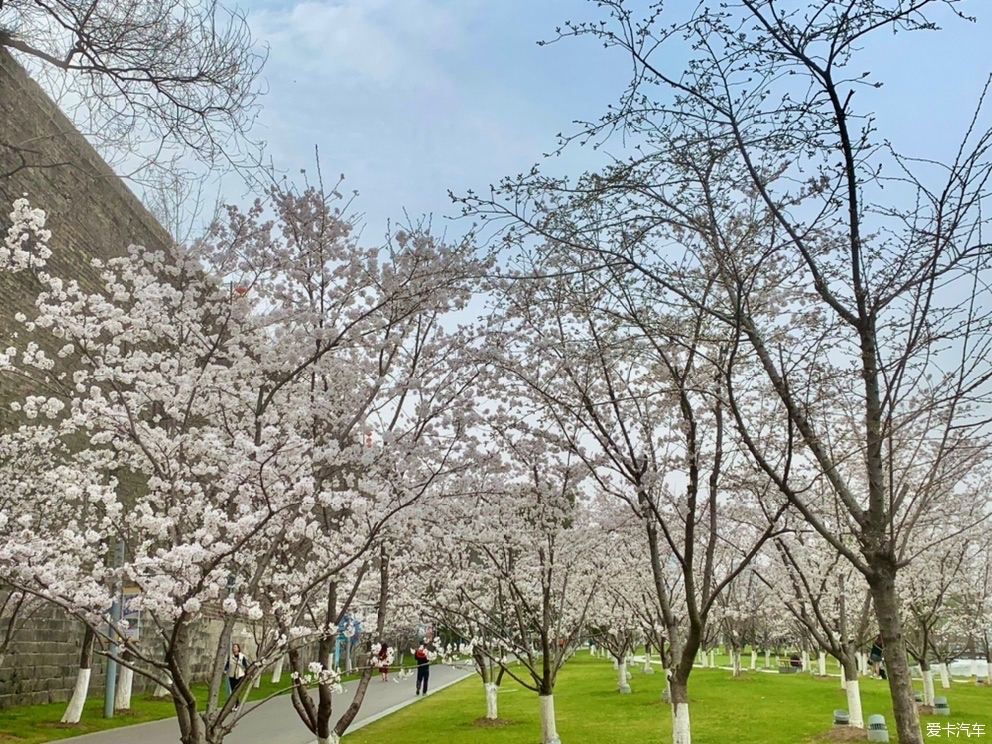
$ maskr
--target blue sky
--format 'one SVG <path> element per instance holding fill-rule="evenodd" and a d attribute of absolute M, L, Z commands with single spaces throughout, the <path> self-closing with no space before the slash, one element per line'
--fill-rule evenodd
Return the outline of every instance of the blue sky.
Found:
<path fill-rule="evenodd" d="M 260 0 L 243 4 L 256 37 L 270 49 L 263 76 L 268 89 L 254 135 L 264 141 L 275 166 L 291 175 L 313 165 L 314 145 L 319 146 L 325 179 L 344 172 L 346 188 L 360 191 L 355 209 L 365 214 L 367 238 L 379 239 L 388 218 L 434 213 L 435 221 L 454 212 L 446 191 L 483 190 L 503 176 L 526 170 L 554 146 L 557 131 L 574 131 L 572 120 L 597 118 L 619 94 L 628 80 L 629 65 L 617 50 L 606 50 L 587 37 L 539 48 L 536 40 L 549 38 L 563 21 L 599 17 L 593 3 L 580 0 Z M 913 154 L 945 155 L 971 111 L 992 64 L 992 8 L 977 0 L 968 0 L 963 9 L 980 16 L 977 25 L 955 20 L 943 12 L 944 32 L 875 36 L 859 63 L 886 85 L 870 92 L 882 134 Z M 593 153 L 576 148 L 547 166 L 558 173 L 577 173 L 602 161 Z"/>

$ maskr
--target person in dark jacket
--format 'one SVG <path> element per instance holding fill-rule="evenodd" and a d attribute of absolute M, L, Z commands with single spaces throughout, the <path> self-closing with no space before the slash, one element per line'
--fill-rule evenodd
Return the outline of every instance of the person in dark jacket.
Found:
<path fill-rule="evenodd" d="M 430 665 L 432 655 L 425 643 L 421 643 L 414 653 L 417 665 L 416 695 L 421 695 L 421 690 L 425 696 L 428 692 L 428 688 Z"/>
<path fill-rule="evenodd" d="M 884 645 L 880 633 L 874 641 L 870 651 L 869 658 L 873 668 L 874 674 L 882 679 L 886 679 L 883 666 L 884 652 Z"/>

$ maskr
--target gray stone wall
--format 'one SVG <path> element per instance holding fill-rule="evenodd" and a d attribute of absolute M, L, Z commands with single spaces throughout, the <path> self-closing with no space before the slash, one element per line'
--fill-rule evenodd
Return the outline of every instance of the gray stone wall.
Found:
<path fill-rule="evenodd" d="M 83 288 L 96 289 L 100 275 L 90 264 L 92 258 L 107 259 L 125 254 L 132 242 L 158 251 L 169 245 L 171 238 L 46 94 L 7 51 L 0 46 L 0 234 L 6 235 L 12 201 L 26 194 L 32 206 L 45 209 L 53 236 L 50 246 L 53 254 L 47 270 L 55 276 L 77 280 Z M 20 329 L 12 320 L 15 311 L 29 314 L 40 285 L 28 271 L 15 274 L 0 274 L 0 341 L 6 349 L 10 334 Z M 25 393 L 23 382 L 0 376 L 0 429 L 12 423 L 8 402 Z M 49 354 L 57 350 L 43 336 L 36 339 Z"/>
<path fill-rule="evenodd" d="M 47 606 L 38 611 L 24 629 L 19 632 L 12 647 L 0 665 L 0 709 L 12 706 L 68 701 L 74 689 L 84 631 L 82 624 L 55 607 Z M 207 680 L 224 625 L 218 618 L 209 616 L 198 623 L 194 633 L 191 652 L 192 676 L 197 681 Z M 101 698 L 104 692 L 106 661 L 99 653 L 94 653 L 89 696 Z M 133 685 L 134 693 L 151 692 L 155 684 L 141 675 L 135 675 Z M 245 626 L 238 622 L 234 639 L 247 651 L 253 650 L 250 636 L 243 636 L 238 631 Z M 157 639 L 148 628 L 142 635 L 141 642 L 152 649 Z"/>
<path fill-rule="evenodd" d="M 27 626 L 18 632 L 14 643 L 0 667 L 0 708 L 16 705 L 48 703 L 68 700 L 72 693 L 78 668 L 83 631 L 81 624 L 53 607 L 43 607 L 31 619 Z M 102 691 L 105 681 L 105 662 L 95 655 L 91 680 L 91 691 Z"/>
<path fill-rule="evenodd" d="M 7 234 L 11 201 L 26 194 L 32 205 L 46 210 L 53 237 L 51 244 L 53 255 L 47 270 L 58 276 L 77 280 L 85 288 L 97 288 L 100 275 L 89 263 L 93 257 L 105 259 L 124 254 L 132 242 L 157 251 L 169 245 L 170 237 L 45 93 L 6 50 L 0 46 L 0 234 Z M 66 701 L 73 690 L 83 632 L 80 624 L 52 607 L 41 610 L 18 636 L 0 667 L 0 707 L 18 704 Z M 34 276 L 24 271 L 16 275 L 0 274 L 0 346 L 6 348 L 18 332 L 14 345 L 21 347 L 28 340 L 12 318 L 17 311 L 29 315 L 39 286 Z M 31 392 L 23 381 L 0 376 L 0 430 L 20 422 L 10 411 L 9 402 Z M 104 659 L 95 657 L 90 691 L 102 695 L 104 680 Z M 54 354 L 54 345 L 43 336 L 35 340 L 49 353 Z"/>

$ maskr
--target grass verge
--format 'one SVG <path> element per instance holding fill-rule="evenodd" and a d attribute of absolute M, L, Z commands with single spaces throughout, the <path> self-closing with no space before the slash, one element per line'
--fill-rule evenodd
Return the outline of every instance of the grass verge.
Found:
<path fill-rule="evenodd" d="M 727 671 L 694 669 L 690 682 L 690 712 L 694 744 L 800 744 L 843 740 L 831 731 L 832 710 L 846 707 L 846 697 L 836 677 L 818 679 L 804 674 L 784 675 L 755 672 L 736 679 Z M 669 706 L 661 702 L 663 674 L 646 675 L 634 668 L 630 695 L 617 694 L 614 668 L 607 660 L 594 659 L 580 652 L 561 673 L 555 695 L 557 726 L 563 744 L 592 741 L 602 744 L 667 744 L 671 742 L 671 715 Z M 500 726 L 479 726 L 475 720 L 486 711 L 482 684 L 471 678 L 347 736 L 344 744 L 379 744 L 385 741 L 408 744 L 537 744 L 541 738 L 537 695 L 506 680 L 499 695 Z M 923 721 L 945 725 L 983 724 L 985 736 L 992 736 L 992 689 L 959 683 L 946 692 L 952 712 L 950 717 L 923 716 Z M 865 716 L 878 712 L 886 717 L 891 742 L 898 742 L 886 682 L 864 678 L 861 683 Z M 863 732 L 855 740 L 865 741 Z"/>

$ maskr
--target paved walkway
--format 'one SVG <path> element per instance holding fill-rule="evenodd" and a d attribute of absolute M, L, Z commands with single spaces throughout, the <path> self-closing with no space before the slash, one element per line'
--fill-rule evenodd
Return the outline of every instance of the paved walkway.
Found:
<path fill-rule="evenodd" d="M 309 744 L 315 739 L 300 720 L 288 694 L 276 697 L 257 707 L 250 703 L 232 734 L 224 740 L 228 744 Z M 371 681 L 359 713 L 346 734 L 356 730 L 417 701 L 415 694 L 415 675 L 397 682 L 392 679 L 384 684 L 377 676 Z M 76 744 L 177 744 L 179 737 L 178 725 L 173 718 L 84 735 L 63 740 Z M 431 669 L 429 694 L 433 694 L 474 674 L 471 665 L 463 666 L 433 665 Z M 357 681 L 345 683 L 343 693 L 335 697 L 333 721 L 337 719 L 353 699 Z"/>

